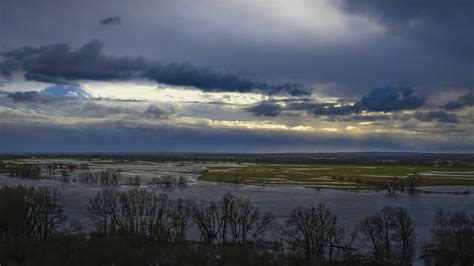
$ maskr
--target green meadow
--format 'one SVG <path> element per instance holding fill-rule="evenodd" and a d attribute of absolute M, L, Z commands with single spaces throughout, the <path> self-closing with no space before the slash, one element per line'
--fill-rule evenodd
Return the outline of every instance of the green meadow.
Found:
<path fill-rule="evenodd" d="M 468 186 L 474 186 L 474 167 L 444 166 L 389 165 L 355 165 L 333 164 L 265 164 L 261 163 L 253 164 L 241 164 L 234 166 L 213 167 L 201 173 L 200 179 L 206 181 L 223 182 L 245 184 L 298 185 L 343 188 L 375 188 L 385 185 L 389 179 L 398 178 L 402 181 L 409 176 L 413 174 L 420 174 L 417 182 L 417 186 L 459 185 Z"/>

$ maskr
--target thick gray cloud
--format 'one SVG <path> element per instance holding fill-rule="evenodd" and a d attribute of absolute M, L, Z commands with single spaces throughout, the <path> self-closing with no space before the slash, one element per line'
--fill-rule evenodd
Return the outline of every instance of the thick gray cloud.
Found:
<path fill-rule="evenodd" d="M 192 86 L 208 91 L 248 92 L 258 90 L 267 93 L 273 94 L 284 93 L 288 93 L 291 95 L 305 95 L 309 93 L 302 89 L 300 85 L 292 83 L 288 83 L 275 86 L 270 85 L 266 83 L 250 79 L 242 78 L 232 74 L 217 72 L 210 68 L 198 68 L 188 63 L 172 63 L 164 65 L 154 62 L 148 70 L 140 76 L 162 83 L 173 85 Z"/>
<path fill-rule="evenodd" d="M 68 44 L 60 44 L 38 47 L 24 47 L 7 52 L 3 54 L 4 60 L 2 72 L 7 75 L 11 74 L 12 69 L 25 71 L 25 79 L 55 83 L 69 83 L 72 81 L 83 79 L 94 80 L 111 80 L 132 78 L 136 76 L 138 72 L 145 70 L 147 66 L 145 59 L 139 57 L 137 58 L 109 56 L 102 52 L 103 43 L 97 40 L 94 40 L 73 51 Z"/>
<path fill-rule="evenodd" d="M 353 104 L 344 104 L 345 100 L 335 103 L 324 103 L 312 102 L 307 99 L 303 101 L 298 101 L 287 103 L 285 107 L 281 107 L 278 103 L 269 101 L 259 103 L 246 110 L 258 116 L 277 116 L 284 111 L 305 111 L 310 114 L 317 116 L 338 116 L 358 114 L 363 111 L 376 112 L 390 112 L 404 110 L 416 109 L 421 107 L 425 104 L 426 98 L 421 96 L 414 95 L 413 89 L 404 87 L 387 87 L 385 88 L 377 88 L 370 91 L 368 95 L 362 97 L 361 100 Z"/>
<path fill-rule="evenodd" d="M 147 78 L 154 81 L 171 85 L 186 86 L 192 86 L 207 91 L 248 92 L 258 90 L 269 94 L 286 93 L 293 95 L 308 94 L 298 84 L 290 83 L 275 86 L 255 80 L 244 78 L 231 74 L 217 72 L 210 68 L 200 68 L 187 63 L 177 63 L 163 64 L 156 62 L 149 62 L 141 57 L 126 57 L 110 56 L 103 52 L 103 43 L 96 39 L 75 50 L 70 48 L 69 44 L 60 44 L 38 47 L 24 47 L 3 53 L 4 61 L 0 63 L 0 70 L 6 77 L 10 76 L 13 70 L 25 71 L 25 79 L 54 83 L 69 83 L 79 80 L 121 80 L 141 78 Z"/>
<path fill-rule="evenodd" d="M 363 97 L 360 102 L 361 107 L 369 111 L 380 111 L 387 112 L 394 111 L 411 109 L 415 109 L 423 106 L 427 98 L 415 95 L 412 88 L 402 87 L 386 87 L 384 88 L 378 88 L 374 89 L 367 95 Z"/>
<path fill-rule="evenodd" d="M 474 54 L 474 18 L 473 14 L 474 6 L 474 2 L 470 0 L 453 0 L 449 1 L 441 0 L 407 0 L 387 1 L 369 0 L 354 1 L 344 0 L 344 7 L 350 12 L 359 13 L 368 16 L 385 25 L 392 32 L 399 35 L 417 40 L 428 46 L 435 47 L 445 53 L 454 53 L 462 60 L 472 61 Z"/>
<path fill-rule="evenodd" d="M 116 26 L 121 24 L 122 22 L 121 18 L 116 16 L 111 16 L 113 17 L 108 17 L 101 20 L 98 22 L 103 26 Z"/>
<path fill-rule="evenodd" d="M 461 109 L 467 107 L 474 106 L 474 90 L 469 93 L 458 98 L 459 99 L 449 101 L 444 107 L 445 109 L 453 111 L 454 110 Z"/>
<path fill-rule="evenodd" d="M 2 121 L 10 120 L 5 116 L 18 114 L 25 125 L 1 124 L 0 134 L 13 140 L 3 148 L 13 150 L 43 149 L 60 150 L 175 150 L 214 151 L 218 145 L 224 151 L 274 150 L 289 151 L 303 151 L 308 147 L 332 150 L 342 149 L 369 150 L 473 150 L 462 145 L 472 139 L 471 120 L 472 93 L 449 102 L 445 95 L 459 95 L 460 91 L 472 90 L 474 86 L 474 55 L 472 1 L 416 0 L 382 1 L 368 0 L 315 1 L 300 0 L 290 1 L 216 0 L 176 1 L 122 0 L 1 0 L 0 5 L 0 54 L 0 83 L 4 84 L 2 98 Z M 184 114 L 173 112 L 166 103 L 127 103 L 112 99 L 80 99 L 72 94 L 28 92 L 37 88 L 22 88 L 15 71 L 22 71 L 29 80 L 78 85 L 85 80 L 101 81 L 146 79 L 172 85 L 199 87 L 203 91 L 260 92 L 268 94 L 290 95 L 287 100 L 267 101 L 247 109 L 256 115 L 272 117 L 273 122 L 287 126 L 330 124 L 344 132 L 342 125 L 360 121 L 374 121 L 368 128 L 379 128 L 383 131 L 400 130 L 395 134 L 334 137 L 321 136 L 321 142 L 316 143 L 317 136 L 297 135 L 260 131 L 222 130 L 213 128 L 189 129 L 187 122 L 218 124 L 222 121 L 257 123 L 263 119 L 240 113 L 241 103 L 256 102 L 250 95 L 239 95 L 231 99 L 239 102 L 238 106 L 204 106 L 198 113 L 184 106 Z M 83 125 L 50 128 L 34 125 L 34 119 L 48 120 L 48 115 L 70 122 L 80 120 L 80 116 L 105 117 L 97 120 L 123 121 L 124 125 L 114 127 L 105 125 L 96 129 Z M 355 100 L 336 102 L 315 102 L 313 98 L 290 97 L 305 94 L 306 88 L 320 96 Z M 177 123 L 176 128 L 155 128 L 149 125 L 162 123 L 151 119 L 165 119 L 171 117 L 165 124 Z M 289 118 L 299 111 L 323 118 L 317 119 L 307 116 Z M 428 133 L 414 136 L 403 134 L 404 127 L 410 132 Z M 25 142 L 35 128 L 39 135 Z M 145 125 L 127 124 L 131 121 L 144 121 Z M 443 108 L 447 112 L 433 111 L 434 106 Z M 431 98 L 428 104 L 420 94 Z M 417 110 L 412 115 L 402 110 Z M 55 146 L 58 140 L 63 146 Z M 365 124 L 359 127 L 364 132 Z"/>
<path fill-rule="evenodd" d="M 459 119 L 457 115 L 453 113 L 449 113 L 444 111 L 431 111 L 427 112 L 417 112 L 413 115 L 417 120 L 425 122 L 429 122 L 436 121 L 444 123 L 458 123 Z"/>
<path fill-rule="evenodd" d="M 24 102 L 45 103 L 50 103 L 50 102 L 58 100 L 58 98 L 56 97 L 51 97 L 42 95 L 39 93 L 35 91 L 28 91 L 26 92 L 17 92 L 9 93 L 8 92 L 7 97 L 11 98 L 14 102 Z"/>
<path fill-rule="evenodd" d="M 279 116 L 283 108 L 278 104 L 276 104 L 270 101 L 265 101 L 267 102 L 262 102 L 258 104 L 246 109 L 247 111 L 252 113 L 257 116 L 265 116 L 274 117 Z"/>
<path fill-rule="evenodd" d="M 338 1 L 230 1 L 196 0 L 191 4 L 187 1 L 158 1 L 138 0 L 133 3 L 127 1 L 93 0 L 74 1 L 68 0 L 0 0 L 0 36 L 4 37 L 0 49 L 9 50 L 25 45 L 36 46 L 66 41 L 76 48 L 92 38 L 99 38 L 107 44 L 108 53 L 131 58 L 140 55 L 151 61 L 168 62 L 186 62 L 198 66 L 211 66 L 219 72 L 225 72 L 266 82 L 288 81 L 306 84 L 334 84 L 335 89 L 328 88 L 325 92 L 334 96 L 359 97 L 367 92 L 367 88 L 390 85 L 394 86 L 408 84 L 430 91 L 444 87 L 465 89 L 473 86 L 474 78 L 471 72 L 473 67 L 472 1 L 422 1 L 392 1 L 388 4 L 377 1 L 349 1 L 341 6 Z M 96 22 L 112 15 L 127 21 L 111 31 Z"/>

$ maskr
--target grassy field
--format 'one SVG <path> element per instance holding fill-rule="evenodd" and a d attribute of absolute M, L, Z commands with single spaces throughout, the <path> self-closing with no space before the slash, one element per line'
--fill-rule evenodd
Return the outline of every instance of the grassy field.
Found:
<path fill-rule="evenodd" d="M 447 167 L 403 165 L 363 165 L 311 164 L 243 164 L 233 167 L 226 166 L 218 167 L 214 167 L 202 173 L 200 177 L 202 180 L 209 181 L 248 184 L 285 184 L 326 187 L 351 188 L 371 188 L 383 186 L 390 178 L 397 177 L 402 181 L 408 176 L 416 173 L 421 174 L 416 186 L 457 185 L 474 186 L 474 167 Z"/>

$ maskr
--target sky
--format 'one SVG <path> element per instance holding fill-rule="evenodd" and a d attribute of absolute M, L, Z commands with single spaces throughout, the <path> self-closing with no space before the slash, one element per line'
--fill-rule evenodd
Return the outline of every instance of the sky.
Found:
<path fill-rule="evenodd" d="M 468 0 L 358 0 L 228 0 L 135 0 L 0 0 L 0 153 L 45 152 L 278 152 L 351 152 L 355 151 L 420 152 L 474 152 L 474 1 Z"/>

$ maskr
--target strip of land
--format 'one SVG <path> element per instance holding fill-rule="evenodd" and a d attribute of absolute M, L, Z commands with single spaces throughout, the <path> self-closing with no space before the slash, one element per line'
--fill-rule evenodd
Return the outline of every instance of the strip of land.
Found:
<path fill-rule="evenodd" d="M 245 184 L 298 185 L 339 188 L 373 188 L 386 186 L 388 182 L 393 182 L 395 179 L 403 185 L 407 185 L 408 179 L 414 175 L 418 175 L 416 179 L 409 182 L 416 182 L 416 186 L 474 186 L 474 167 L 468 166 L 427 166 L 382 164 L 368 165 L 333 164 L 274 164 L 252 163 L 243 163 L 237 166 L 231 166 L 225 165 L 211 168 L 201 173 L 200 179 L 206 181 L 223 182 Z"/>

